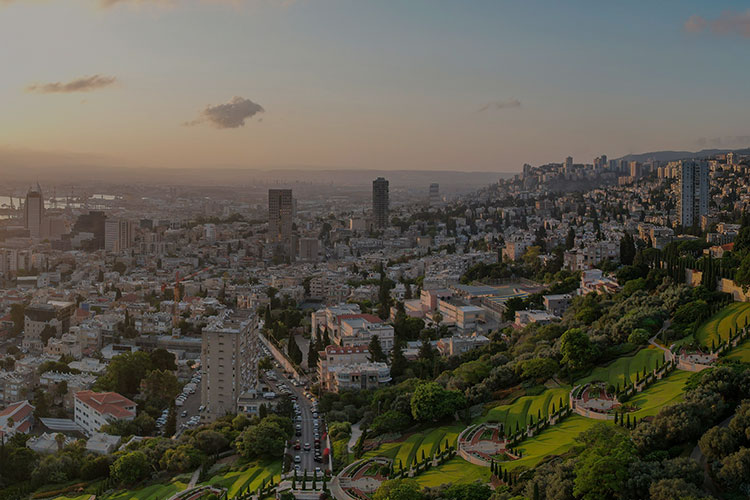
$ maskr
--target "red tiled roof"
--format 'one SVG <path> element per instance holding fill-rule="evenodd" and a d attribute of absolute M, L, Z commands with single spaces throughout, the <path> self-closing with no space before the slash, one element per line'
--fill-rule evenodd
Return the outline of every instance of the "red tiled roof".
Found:
<path fill-rule="evenodd" d="M 724 245 L 721 245 L 721 248 L 726 251 L 732 251 L 734 246 L 734 242 L 729 243 Z"/>
<path fill-rule="evenodd" d="M 9 406 L 2 411 L 0 411 L 0 417 L 11 416 L 16 422 L 20 422 L 29 416 L 33 412 L 34 408 L 28 401 L 20 401 Z"/>
<path fill-rule="evenodd" d="M 127 409 L 127 407 L 135 407 L 135 403 L 127 398 L 117 393 L 113 392 L 98 393 L 91 391 L 81 391 L 75 394 L 76 399 L 93 408 L 102 414 L 109 414 L 117 418 L 124 418 L 134 416 L 135 412 Z"/>
<path fill-rule="evenodd" d="M 26 433 L 30 430 L 31 426 L 31 422 L 30 420 L 26 420 L 16 427 L 16 431 L 22 433 Z"/>
<path fill-rule="evenodd" d="M 330 345 L 325 347 L 325 354 L 345 354 L 358 353 L 369 352 L 368 346 L 364 345 L 360 346 L 349 346 L 343 347 L 334 345 Z"/>
<path fill-rule="evenodd" d="M 383 323 L 383 320 L 376 316 L 372 314 L 366 313 L 360 314 L 349 314 L 341 315 L 337 317 L 337 322 L 340 324 L 342 320 L 351 319 L 363 319 L 371 323 Z"/>

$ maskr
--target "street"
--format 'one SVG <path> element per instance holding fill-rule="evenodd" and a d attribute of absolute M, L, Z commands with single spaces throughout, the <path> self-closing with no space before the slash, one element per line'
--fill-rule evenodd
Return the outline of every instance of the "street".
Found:
<path fill-rule="evenodd" d="M 293 457 L 300 456 L 300 472 L 306 471 L 311 474 L 318 468 L 325 471 L 324 462 L 315 462 L 314 457 L 316 449 L 314 445 L 315 433 L 315 420 L 313 416 L 312 402 L 304 395 L 304 387 L 295 387 L 290 379 L 279 368 L 271 371 L 277 379 L 276 381 L 264 377 L 268 384 L 277 395 L 277 397 L 281 395 L 279 384 L 285 384 L 288 389 L 292 391 L 292 395 L 296 397 L 300 410 L 300 421 L 294 416 L 294 425 L 301 425 L 302 436 L 294 436 L 290 442 L 290 448 L 287 452 Z M 322 437 L 326 427 L 320 419 L 318 434 L 321 439 L 321 447 L 319 448 L 321 455 L 325 447 Z M 295 450 L 294 445 L 297 439 L 301 445 L 301 450 Z M 310 444 L 310 451 L 304 450 L 306 443 Z M 294 460 L 292 467 L 295 465 Z"/>

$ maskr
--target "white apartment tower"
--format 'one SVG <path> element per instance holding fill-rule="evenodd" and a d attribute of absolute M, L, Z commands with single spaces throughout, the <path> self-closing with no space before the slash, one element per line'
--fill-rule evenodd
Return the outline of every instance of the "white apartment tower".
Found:
<path fill-rule="evenodd" d="M 105 250 L 115 253 L 119 253 L 121 251 L 132 247 L 134 239 L 134 222 L 120 219 L 107 219 L 105 222 Z"/>
<path fill-rule="evenodd" d="M 254 392 L 257 384 L 257 367 L 260 356 L 260 347 L 258 343 L 257 318 L 254 313 L 245 310 L 235 313 L 226 312 L 202 330 L 201 367 L 202 373 L 201 402 L 205 408 L 201 415 L 202 422 L 210 422 L 223 415 L 237 413 L 239 398 L 245 399 Z"/>
<path fill-rule="evenodd" d="M 706 161 L 684 160 L 679 162 L 677 170 L 679 182 L 678 187 L 678 215 L 680 223 L 682 227 L 691 227 L 700 223 L 700 216 L 708 215 L 709 193 L 709 167 Z"/>

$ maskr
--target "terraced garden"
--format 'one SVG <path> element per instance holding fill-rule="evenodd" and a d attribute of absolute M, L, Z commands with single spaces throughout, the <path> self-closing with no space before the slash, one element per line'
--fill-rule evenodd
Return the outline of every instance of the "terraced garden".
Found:
<path fill-rule="evenodd" d="M 628 403 L 640 408 L 636 411 L 631 413 L 631 417 L 634 416 L 639 420 L 644 417 L 656 415 L 662 407 L 674 404 L 682 400 L 684 396 L 683 388 L 692 374 L 691 372 L 675 370 L 664 378 L 656 382 L 645 390 L 632 398 Z"/>
<path fill-rule="evenodd" d="M 730 354 L 726 355 L 727 359 L 739 361 L 745 363 L 750 363 L 750 340 L 746 340 L 733 349 Z"/>
<path fill-rule="evenodd" d="M 176 493 L 183 490 L 187 487 L 187 483 L 177 479 L 174 479 L 168 483 L 160 484 L 156 484 L 132 491 L 128 490 L 123 490 L 117 491 L 112 494 L 101 497 L 105 500 L 162 500 L 167 499 Z"/>
<path fill-rule="evenodd" d="M 729 305 L 710 318 L 699 327 L 695 335 L 696 340 L 702 345 L 709 348 L 713 345 L 718 345 L 720 341 L 726 341 L 729 337 L 729 330 L 736 331 L 737 327 L 743 328 L 748 323 L 750 323 L 750 303 L 742 302 L 736 302 Z"/>
<path fill-rule="evenodd" d="M 220 486 L 228 489 L 228 497 L 231 498 L 249 487 L 250 492 L 258 489 L 265 480 L 266 483 L 273 479 L 275 483 L 279 481 L 281 472 L 281 461 L 273 461 L 271 462 L 260 462 L 251 464 L 241 470 L 233 471 L 222 474 L 215 475 L 203 484 Z"/>
<path fill-rule="evenodd" d="M 504 429 L 515 430 L 517 423 L 520 428 L 525 427 L 532 416 L 536 423 L 540 414 L 545 419 L 551 412 L 554 403 L 555 409 L 560 409 L 560 401 L 568 405 L 570 387 L 566 386 L 547 390 L 536 396 L 522 396 L 509 405 L 501 405 L 490 409 L 478 422 L 496 422 L 504 425 Z"/>
<path fill-rule="evenodd" d="M 389 458 L 394 460 L 395 467 L 398 468 L 400 462 L 405 467 L 416 460 L 421 460 L 423 450 L 425 457 L 431 457 L 436 451 L 439 443 L 441 450 L 445 449 L 446 440 L 451 445 L 455 446 L 457 439 L 459 433 L 463 430 L 464 426 L 460 424 L 439 427 L 427 431 L 417 432 L 409 436 L 404 441 L 390 442 L 384 443 L 374 450 L 367 452 L 363 458 L 370 458 L 378 456 Z"/>
<path fill-rule="evenodd" d="M 545 457 L 549 455 L 558 455 L 566 452 L 576 444 L 575 438 L 582 432 L 594 426 L 598 421 L 574 414 L 556 425 L 549 427 L 538 434 L 521 442 L 518 448 L 523 453 L 523 458 L 503 463 L 504 468 L 514 469 L 522 466 L 532 467 L 538 463 Z"/>
<path fill-rule="evenodd" d="M 523 458 L 505 463 L 509 470 L 524 466 L 533 467 L 548 455 L 558 455 L 566 452 L 576 444 L 575 438 L 582 432 L 594 426 L 598 421 L 574 414 L 561 422 L 544 430 L 536 436 L 523 440 L 518 447 L 523 454 Z M 690 372 L 674 371 L 664 379 L 655 383 L 628 402 L 639 407 L 638 411 L 630 413 L 639 419 L 648 416 L 655 415 L 662 407 L 676 403 L 682 399 L 684 386 L 691 374 Z"/>
<path fill-rule="evenodd" d="M 459 457 L 455 457 L 441 465 L 419 475 L 414 479 L 423 487 L 435 487 L 444 484 L 462 484 L 471 483 L 478 480 L 484 482 L 488 482 L 490 477 L 490 472 L 489 468 L 475 465 L 465 461 Z"/>
<path fill-rule="evenodd" d="M 644 367 L 648 372 L 656 368 L 657 360 L 659 364 L 663 364 L 663 352 L 659 349 L 653 346 L 642 349 L 632 356 L 626 356 L 618 358 L 609 364 L 605 366 L 595 368 L 589 375 L 576 381 L 576 385 L 583 384 L 594 381 L 602 381 L 615 386 L 623 387 L 628 384 L 635 382 L 636 373 L 642 374 Z"/>

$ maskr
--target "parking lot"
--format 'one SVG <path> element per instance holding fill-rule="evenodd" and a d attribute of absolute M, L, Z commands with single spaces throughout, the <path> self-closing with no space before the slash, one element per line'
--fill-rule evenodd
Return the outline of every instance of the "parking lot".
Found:
<path fill-rule="evenodd" d="M 200 371 L 196 371 L 191 380 L 185 385 L 181 394 L 177 396 L 175 401 L 176 407 L 176 426 L 178 436 L 182 431 L 200 424 L 200 406 L 201 402 L 200 389 Z M 157 420 L 157 426 L 163 430 L 168 414 L 168 410 L 164 410 Z"/>

